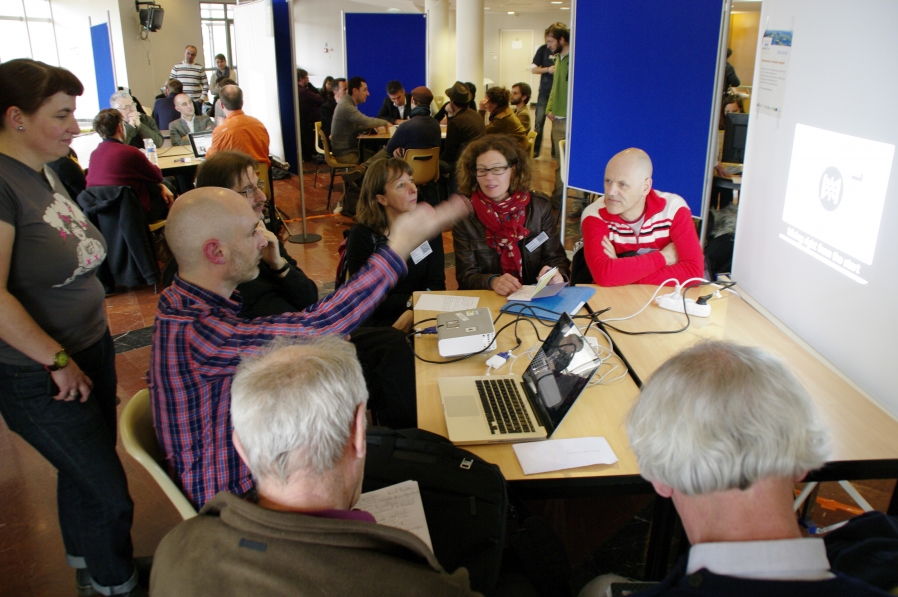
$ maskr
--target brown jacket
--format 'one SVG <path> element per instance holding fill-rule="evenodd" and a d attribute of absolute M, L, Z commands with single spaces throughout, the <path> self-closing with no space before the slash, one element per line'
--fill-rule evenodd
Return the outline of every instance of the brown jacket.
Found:
<path fill-rule="evenodd" d="M 163 539 L 155 553 L 149 592 L 154 597 L 184 596 L 197 597 L 219 597 L 261 595 L 268 597 L 338 595 L 342 597 L 391 595 L 400 596 L 473 597 L 480 595 L 470 590 L 467 571 L 462 568 L 449 575 L 440 565 L 431 551 L 420 539 L 405 531 L 373 523 L 316 517 L 295 513 L 267 510 L 233 495 L 221 492 L 204 506 L 199 515 L 180 524 Z"/>
<path fill-rule="evenodd" d="M 496 112 L 491 118 L 489 125 L 486 125 L 485 134 L 506 134 L 515 138 L 525 149 L 529 150 L 529 145 L 527 137 L 529 130 L 523 126 L 521 122 L 509 106 L 504 109 Z"/>
<path fill-rule="evenodd" d="M 543 266 L 558 267 L 565 280 L 570 280 L 570 263 L 559 240 L 549 198 L 538 191 L 531 191 L 531 201 L 527 208 L 525 227 L 531 233 L 519 242 L 522 258 L 523 284 L 535 284 L 540 270 Z M 455 224 L 453 228 L 453 237 L 457 280 L 460 290 L 471 290 L 490 289 L 489 281 L 494 276 L 502 274 L 498 252 L 487 245 L 485 238 L 486 230 L 475 214 L 471 213 L 468 217 Z M 549 238 L 532 252 L 526 250 L 526 245 L 532 240 L 539 236 L 544 231 Z"/>

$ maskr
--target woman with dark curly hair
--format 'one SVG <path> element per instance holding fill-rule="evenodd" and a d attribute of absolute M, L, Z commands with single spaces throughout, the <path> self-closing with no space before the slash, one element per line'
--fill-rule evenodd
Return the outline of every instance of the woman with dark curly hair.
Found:
<path fill-rule="evenodd" d="M 480 102 L 480 108 L 488 112 L 490 121 L 485 130 L 485 134 L 505 134 L 510 135 L 529 152 L 528 129 L 524 127 L 510 106 L 511 95 L 510 91 L 503 87 L 492 87 L 486 90 L 484 99 Z"/>
<path fill-rule="evenodd" d="M 22 437 L 57 469 L 58 517 L 68 564 L 76 569 L 76 589 L 78 595 L 109 594 L 124 595 L 138 590 L 130 534 L 133 510 L 125 473 L 116 451 L 116 385 L 115 352 L 104 309 L 104 288 L 95 274 L 106 256 L 105 240 L 67 193 L 57 175 L 45 165 L 68 154 L 73 137 L 81 132 L 74 116 L 76 97 L 83 93 L 83 84 L 69 71 L 28 59 L 16 59 L 0 64 L 0 198 L 0 413 L 9 429 Z"/>
<path fill-rule="evenodd" d="M 453 233 L 458 289 L 491 289 L 503 296 L 511 294 L 526 284 L 534 284 L 540 276 L 553 267 L 558 267 L 558 272 L 550 283 L 556 284 L 570 279 L 570 263 L 558 237 L 549 198 L 540 192 L 528 190 L 531 177 L 532 163 L 528 154 L 514 138 L 506 135 L 485 135 L 468 144 L 457 163 L 458 192 L 470 197 L 475 212 L 454 225 Z"/>
<path fill-rule="evenodd" d="M 340 282 L 361 268 L 378 247 L 386 243 L 389 237 L 391 224 L 399 214 L 416 209 L 417 203 L 417 189 L 411 178 L 413 168 L 405 161 L 396 157 L 374 161 L 367 170 L 362 185 L 356 219 L 358 223 L 351 229 L 346 243 L 345 266 L 346 271 Z M 391 291 L 383 302 L 364 325 L 375 327 L 391 326 L 408 332 L 412 321 L 411 300 L 413 291 L 446 290 L 442 234 L 422 244 L 407 261 L 408 273 Z"/>

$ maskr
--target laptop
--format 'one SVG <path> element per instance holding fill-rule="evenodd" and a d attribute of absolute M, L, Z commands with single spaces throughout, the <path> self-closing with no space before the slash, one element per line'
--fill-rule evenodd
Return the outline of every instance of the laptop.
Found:
<path fill-rule="evenodd" d="M 439 378 L 438 383 L 450 441 L 458 445 L 500 443 L 544 440 L 551 436 L 601 365 L 601 360 L 567 313 L 563 313 L 523 375 L 501 375 Z"/>
<path fill-rule="evenodd" d="M 194 132 L 188 134 L 193 152 L 196 158 L 204 158 L 205 155 L 212 143 L 212 135 L 213 131 L 204 131 L 200 132 Z"/>

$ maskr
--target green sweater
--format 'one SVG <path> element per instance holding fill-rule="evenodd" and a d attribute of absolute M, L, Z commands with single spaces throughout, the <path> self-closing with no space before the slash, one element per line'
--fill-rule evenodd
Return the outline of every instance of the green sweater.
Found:
<path fill-rule="evenodd" d="M 570 51 L 566 55 L 562 56 L 558 54 L 555 60 L 555 68 L 553 84 L 546 109 L 546 113 L 551 113 L 556 116 L 566 118 L 567 114 L 568 81 L 570 58 Z"/>

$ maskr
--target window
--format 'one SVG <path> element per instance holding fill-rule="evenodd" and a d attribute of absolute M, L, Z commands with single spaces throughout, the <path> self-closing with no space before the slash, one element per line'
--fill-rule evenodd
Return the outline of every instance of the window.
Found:
<path fill-rule="evenodd" d="M 200 3 L 202 35 L 203 39 L 205 66 L 205 71 L 213 71 L 216 67 L 214 58 L 218 53 L 226 56 L 228 65 L 236 68 L 236 47 L 234 25 L 234 5 L 222 3 Z"/>
<path fill-rule="evenodd" d="M 49 0 L 0 0 L 0 63 L 17 58 L 31 58 L 56 66 L 60 65 L 52 17 L 52 9 Z"/>

